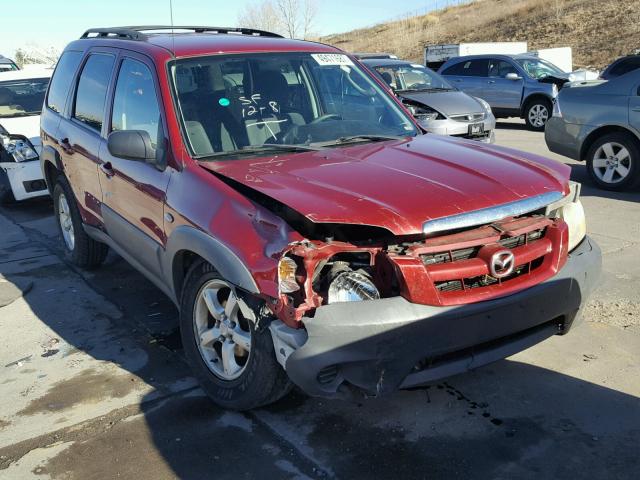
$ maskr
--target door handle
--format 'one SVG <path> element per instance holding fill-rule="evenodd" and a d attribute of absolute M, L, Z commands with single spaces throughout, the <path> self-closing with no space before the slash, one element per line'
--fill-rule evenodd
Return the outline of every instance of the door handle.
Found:
<path fill-rule="evenodd" d="M 486 82 L 489 84 L 495 84 L 495 81 L 494 80 L 490 80 Z"/>
<path fill-rule="evenodd" d="M 70 143 L 68 138 L 64 138 L 58 141 L 58 145 L 62 148 L 65 153 L 69 154 L 73 154 L 74 150 Z"/>
<path fill-rule="evenodd" d="M 460 79 L 454 79 L 455 82 L 458 83 L 462 82 L 462 80 Z"/>
<path fill-rule="evenodd" d="M 632 108 L 632 111 L 635 112 L 640 112 L 640 107 L 636 107 Z"/>
<path fill-rule="evenodd" d="M 100 164 L 99 169 L 104 173 L 107 178 L 109 178 L 113 177 L 115 173 L 112 166 L 111 162 L 107 162 Z"/>

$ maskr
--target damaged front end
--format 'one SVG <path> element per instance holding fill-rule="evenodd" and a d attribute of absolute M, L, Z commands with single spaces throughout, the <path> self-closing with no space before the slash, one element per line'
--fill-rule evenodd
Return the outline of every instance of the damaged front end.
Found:
<path fill-rule="evenodd" d="M 35 147 L 25 135 L 11 134 L 0 125 L 0 196 L 5 202 L 7 197 L 12 197 L 15 201 L 38 195 L 46 191 L 46 185 L 42 176 L 38 162 L 39 156 Z"/>

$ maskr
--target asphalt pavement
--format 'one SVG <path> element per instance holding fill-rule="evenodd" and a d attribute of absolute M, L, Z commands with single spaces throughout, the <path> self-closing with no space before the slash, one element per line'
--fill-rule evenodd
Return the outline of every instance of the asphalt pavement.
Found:
<path fill-rule="evenodd" d="M 587 305 L 584 322 L 564 337 L 555 337 L 510 358 L 439 383 L 377 399 L 348 402 L 309 398 L 296 391 L 275 405 L 248 413 L 227 412 L 213 405 L 199 389 L 183 360 L 177 328 L 177 310 L 165 296 L 112 252 L 102 268 L 92 272 L 79 271 L 64 260 L 48 198 L 0 208 L 0 479 L 87 479 L 118 478 L 152 479 L 325 478 L 441 478 L 632 479 L 640 478 L 640 255 L 640 192 L 613 194 L 589 186 L 584 166 L 547 152 L 542 134 L 525 130 L 522 121 L 499 122 L 496 143 L 544 155 L 572 165 L 572 178 L 584 182 L 582 193 L 590 234 L 601 245 L 604 254 L 602 283 Z"/>

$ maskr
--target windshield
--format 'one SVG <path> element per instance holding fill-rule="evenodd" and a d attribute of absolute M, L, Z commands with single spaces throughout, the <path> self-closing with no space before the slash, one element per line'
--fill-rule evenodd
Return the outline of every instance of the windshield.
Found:
<path fill-rule="evenodd" d="M 43 103 L 46 90 L 49 82 L 49 78 L 41 78 L 37 79 L 29 79 L 0 82 L 0 118 L 14 117 L 19 116 L 37 115 L 41 113 Z"/>
<path fill-rule="evenodd" d="M 245 55 L 219 55 L 178 60 L 172 64 L 171 71 L 180 114 L 189 145 L 196 158 L 212 156 L 219 158 L 225 154 L 243 151 L 259 152 L 269 150 L 256 147 L 280 144 L 279 150 L 303 151 L 304 147 L 342 145 L 351 141 L 374 141 L 385 136 L 414 136 L 419 133 L 411 120 L 382 88 L 344 54 L 282 53 Z"/>
<path fill-rule="evenodd" d="M 529 76 L 535 79 L 540 79 L 549 76 L 558 75 L 562 75 L 565 73 L 556 66 L 549 62 L 539 59 L 516 59 L 518 63 L 522 66 Z"/>
<path fill-rule="evenodd" d="M 374 67 L 379 76 L 396 91 L 417 90 L 454 90 L 454 87 L 449 84 L 446 80 L 431 70 L 419 64 L 399 64 Z"/>

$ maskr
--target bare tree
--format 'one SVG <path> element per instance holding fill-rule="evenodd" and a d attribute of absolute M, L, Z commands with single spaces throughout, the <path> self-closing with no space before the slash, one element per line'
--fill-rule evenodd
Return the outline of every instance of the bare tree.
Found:
<path fill-rule="evenodd" d="M 280 14 L 280 18 L 287 35 L 291 38 L 297 38 L 299 34 L 301 19 L 300 0 L 277 0 L 277 6 Z"/>
<path fill-rule="evenodd" d="M 244 27 L 260 29 L 280 33 L 292 38 L 309 38 L 313 36 L 313 30 L 318 11 L 318 5 L 316 0 L 263 0 L 262 2 L 251 5 L 246 5 L 240 12 L 238 16 L 238 23 Z"/>
<path fill-rule="evenodd" d="M 259 29 L 274 32 L 282 32 L 283 25 L 281 20 L 280 13 L 271 0 L 265 0 L 261 2 L 253 5 L 247 5 L 240 12 L 238 16 L 238 24 L 243 27 Z"/>
<path fill-rule="evenodd" d="M 303 38 L 308 39 L 315 36 L 313 30 L 318 11 L 318 5 L 316 0 L 304 0 L 303 19 Z"/>

